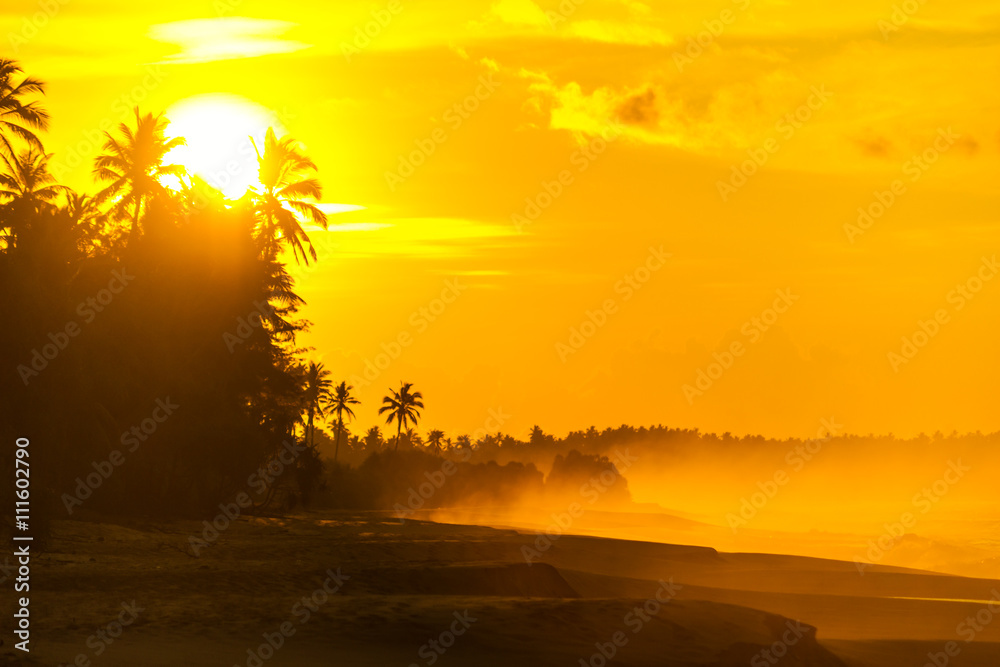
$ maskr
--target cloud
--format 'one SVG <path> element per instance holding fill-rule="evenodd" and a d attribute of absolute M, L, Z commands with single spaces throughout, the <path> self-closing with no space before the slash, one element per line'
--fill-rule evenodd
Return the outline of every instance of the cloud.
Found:
<path fill-rule="evenodd" d="M 572 36 L 595 41 L 618 44 L 651 45 L 658 45 L 663 46 L 672 44 L 674 40 L 660 29 L 649 26 L 592 20 L 571 22 L 566 28 L 566 33 Z"/>
<path fill-rule="evenodd" d="M 855 139 L 854 142 L 860 149 L 863 155 L 870 157 L 881 158 L 887 158 L 893 151 L 893 143 L 887 138 L 883 136 L 874 136 Z"/>
<path fill-rule="evenodd" d="M 550 27 L 550 23 L 545 13 L 540 7 L 530 0 L 500 0 L 491 7 L 490 15 L 504 22 L 517 25 L 541 26 Z"/>
<path fill-rule="evenodd" d="M 617 111 L 618 117 L 625 123 L 631 125 L 648 125 L 655 126 L 659 120 L 659 112 L 656 106 L 656 92 L 650 87 L 643 93 L 627 98 Z"/>
<path fill-rule="evenodd" d="M 148 30 L 149 37 L 157 41 L 182 47 L 180 53 L 168 56 L 167 63 L 195 63 L 253 57 L 293 52 L 309 48 L 311 45 L 281 37 L 297 25 L 286 21 L 253 19 L 241 17 L 189 20 L 153 25 Z"/>
<path fill-rule="evenodd" d="M 569 131 L 578 137 L 595 135 L 614 123 L 624 124 L 626 136 L 641 143 L 668 146 L 695 153 L 722 156 L 756 147 L 776 133 L 776 123 L 805 102 L 810 93 L 809 86 L 782 71 L 778 70 L 749 77 L 745 80 L 693 79 L 663 72 L 652 72 L 633 84 L 610 84 L 586 87 L 578 81 L 561 83 L 545 73 L 525 72 L 521 78 L 529 78 L 529 99 L 523 108 L 548 116 L 548 129 Z"/>

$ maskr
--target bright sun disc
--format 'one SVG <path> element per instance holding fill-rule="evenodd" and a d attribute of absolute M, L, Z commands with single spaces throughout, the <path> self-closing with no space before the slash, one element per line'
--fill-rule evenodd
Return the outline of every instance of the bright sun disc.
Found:
<path fill-rule="evenodd" d="M 190 173 L 197 175 L 232 200 L 242 197 L 250 187 L 258 183 L 258 165 L 255 151 L 250 136 L 260 148 L 267 129 L 272 126 L 279 137 L 285 132 L 275 113 L 242 97 L 228 94 L 210 94 L 185 99 L 171 106 L 164 115 L 170 122 L 166 132 L 169 138 L 183 136 L 188 144 L 169 152 L 163 161 L 167 164 L 181 164 Z"/>

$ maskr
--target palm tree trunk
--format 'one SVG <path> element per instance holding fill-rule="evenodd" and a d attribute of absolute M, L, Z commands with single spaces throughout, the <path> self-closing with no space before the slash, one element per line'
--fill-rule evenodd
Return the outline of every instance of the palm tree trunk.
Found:
<path fill-rule="evenodd" d="M 394 451 L 398 451 L 398 445 L 400 440 L 401 434 L 401 425 L 402 421 L 401 416 L 397 421 L 398 426 L 397 427 L 397 434 Z"/>
<path fill-rule="evenodd" d="M 138 231 L 142 200 L 141 194 L 137 198 L 133 220 L 131 229 L 129 235 L 129 244 L 138 237 Z"/>
<path fill-rule="evenodd" d="M 342 427 L 342 416 L 338 416 L 338 428 L 336 437 L 335 452 L 334 463 L 338 462 L 337 461 L 339 450 L 339 442 L 341 437 Z"/>

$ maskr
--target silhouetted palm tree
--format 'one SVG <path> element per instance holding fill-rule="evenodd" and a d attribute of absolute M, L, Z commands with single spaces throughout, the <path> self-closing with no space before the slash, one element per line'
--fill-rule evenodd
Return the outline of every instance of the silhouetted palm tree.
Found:
<path fill-rule="evenodd" d="M 398 450 L 401 431 L 403 426 L 409 423 L 415 426 L 420 416 L 419 409 L 424 409 L 421 392 L 411 392 L 412 383 L 403 382 L 399 391 L 390 389 L 391 395 L 383 397 L 383 405 L 379 410 L 378 414 L 389 413 L 385 423 L 390 425 L 393 421 L 397 421 L 397 433 L 394 451 Z"/>
<path fill-rule="evenodd" d="M 7 156 L 0 153 L 0 164 L 4 168 L 0 173 L 0 199 L 5 200 L 0 212 L 0 228 L 5 229 L 4 239 L 8 248 L 15 247 L 19 227 L 31 220 L 33 215 L 46 210 L 55 210 L 53 202 L 66 188 L 55 183 L 55 178 L 48 172 L 47 163 L 50 157 L 31 146 L 17 155 Z"/>
<path fill-rule="evenodd" d="M 445 436 L 444 432 L 440 430 L 431 430 L 427 436 L 427 445 L 433 449 L 435 453 L 440 453 L 442 449 L 442 442 Z"/>
<path fill-rule="evenodd" d="M 339 451 L 339 444 L 343 427 L 343 416 L 346 412 L 349 418 L 355 418 L 355 415 L 350 406 L 360 404 L 358 400 L 349 393 L 354 387 L 343 382 L 335 388 L 329 407 L 337 416 L 338 422 L 335 445 L 335 453 L 334 462 L 336 463 Z"/>
<path fill-rule="evenodd" d="M 36 101 L 24 102 L 23 97 L 33 94 L 44 94 L 44 83 L 32 77 L 26 77 L 15 85 L 14 80 L 23 70 L 16 61 L 0 57 L 0 152 L 12 157 L 15 153 L 11 138 L 16 137 L 24 141 L 30 146 L 42 152 L 42 143 L 33 130 L 47 130 L 49 123 L 49 115 Z"/>
<path fill-rule="evenodd" d="M 100 216 L 100 211 L 94 198 L 88 195 L 78 193 L 67 189 L 65 209 L 72 219 L 77 223 L 84 223 L 92 219 Z"/>
<path fill-rule="evenodd" d="M 62 193 L 66 191 L 65 187 L 57 184 L 54 177 L 48 172 L 48 164 L 51 154 L 45 154 L 32 147 L 15 156 L 8 157 L 0 153 L 0 160 L 5 168 L 0 174 L 0 196 L 7 197 L 11 201 L 35 210 L 46 207 Z"/>
<path fill-rule="evenodd" d="M 254 144 L 258 156 L 260 189 L 252 189 L 252 196 L 260 219 L 258 233 L 265 255 L 276 254 L 280 240 L 290 244 L 297 262 L 301 253 L 302 258 L 308 265 L 310 255 L 315 261 L 317 254 L 302 226 L 300 218 L 316 223 L 326 230 L 328 222 L 326 214 L 315 205 L 305 200 L 310 199 L 318 201 L 322 195 L 322 187 L 318 179 L 307 175 L 317 170 L 313 161 L 301 153 L 290 137 L 276 138 L 273 129 L 269 128 L 265 137 L 263 154 Z"/>
<path fill-rule="evenodd" d="M 112 220 L 119 221 L 131 217 L 130 242 L 139 235 L 139 220 L 145 203 L 155 196 L 165 194 L 167 190 L 158 179 L 164 175 L 183 176 L 185 171 L 181 165 L 164 165 L 163 160 L 166 154 L 175 148 L 187 144 L 183 137 L 166 140 L 165 131 L 168 122 L 160 115 L 147 114 L 141 117 L 137 106 L 134 110 L 135 116 L 135 130 L 124 122 L 119 125 L 120 140 L 105 132 L 107 139 L 103 147 L 104 153 L 95 159 L 94 175 L 98 181 L 110 184 L 97 194 L 96 198 L 99 204 L 114 198 L 118 198 L 110 213 Z"/>
<path fill-rule="evenodd" d="M 332 399 L 330 373 L 322 363 L 310 362 L 306 372 L 305 387 L 305 394 L 304 398 L 307 412 L 307 441 L 310 446 L 314 446 L 314 419 L 316 415 L 322 417 L 325 413 L 325 408 Z"/>
<path fill-rule="evenodd" d="M 364 440 L 365 449 L 369 454 L 380 449 L 383 443 L 382 435 L 378 426 L 372 426 L 367 430 Z"/>
<path fill-rule="evenodd" d="M 95 254 L 97 248 L 106 251 L 110 249 L 119 249 L 123 241 L 121 231 L 108 225 L 107 215 L 102 212 L 95 198 L 84 194 L 77 193 L 67 188 L 65 192 L 66 196 L 66 202 L 63 209 L 68 215 L 73 225 L 79 229 L 82 243 L 80 249 L 89 255 Z"/>
<path fill-rule="evenodd" d="M 423 446 L 423 440 L 421 435 L 413 428 L 408 428 L 403 434 L 404 442 L 406 442 L 408 447 L 413 448 L 419 448 Z"/>

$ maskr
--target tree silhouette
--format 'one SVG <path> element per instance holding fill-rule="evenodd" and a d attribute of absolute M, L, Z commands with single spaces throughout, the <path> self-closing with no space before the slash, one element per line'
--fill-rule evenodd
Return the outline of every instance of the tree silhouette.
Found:
<path fill-rule="evenodd" d="M 0 57 L 0 152 L 8 156 L 13 156 L 15 152 L 11 138 L 16 137 L 40 152 L 43 152 L 42 143 L 33 130 L 48 130 L 49 114 L 35 101 L 25 102 L 23 98 L 32 94 L 44 94 L 45 83 L 32 77 L 25 77 L 16 85 L 13 80 L 24 71 L 16 61 Z"/>
<path fill-rule="evenodd" d="M 431 430 L 427 436 L 427 444 L 433 449 L 435 453 L 440 453 L 442 450 L 442 442 L 445 436 L 444 432 L 440 430 Z"/>
<path fill-rule="evenodd" d="M 420 448 L 423 444 L 423 440 L 419 433 L 413 428 L 408 428 L 403 434 L 403 438 L 409 448 Z"/>
<path fill-rule="evenodd" d="M 399 391 L 390 389 L 391 394 L 383 398 L 383 405 L 379 410 L 378 415 L 389 413 L 385 423 L 389 425 L 395 420 L 397 424 L 397 433 L 394 451 L 398 450 L 402 427 L 408 423 L 415 427 L 420 416 L 419 410 L 424 408 L 422 401 L 422 395 L 419 391 L 411 393 L 412 383 L 403 382 Z"/>
<path fill-rule="evenodd" d="M 107 216 L 101 210 L 95 198 L 66 189 L 66 202 L 63 208 L 75 226 L 81 230 L 81 237 L 87 247 L 82 249 L 92 256 L 98 249 L 107 251 L 117 248 L 122 240 L 119 230 L 109 228 Z"/>
<path fill-rule="evenodd" d="M 151 114 L 140 115 L 139 108 L 135 107 L 135 130 L 123 121 L 119 126 L 120 139 L 116 139 L 109 132 L 105 133 L 106 141 L 103 147 L 104 153 L 96 158 L 93 174 L 100 183 L 110 183 L 96 195 L 97 202 L 102 204 L 111 199 L 117 199 L 110 212 L 111 220 L 120 221 L 131 217 L 130 243 L 138 237 L 140 216 L 144 205 L 157 195 L 166 195 L 166 189 L 158 179 L 166 174 L 181 177 L 185 169 L 179 165 L 164 165 L 163 160 L 166 154 L 175 148 L 187 144 L 183 137 L 167 140 L 164 133 L 167 123 L 162 114 L 155 116 Z"/>
<path fill-rule="evenodd" d="M 52 203 L 66 188 L 55 183 L 55 178 L 48 172 L 47 163 L 51 156 L 31 147 L 22 151 L 17 155 L 8 156 L 0 153 L 0 160 L 5 170 L 0 172 L 0 197 L 7 200 L 0 211 L 0 226 L 8 230 L 4 237 L 8 248 L 15 247 L 19 227 L 31 220 L 33 215 L 56 208 Z"/>
<path fill-rule="evenodd" d="M 343 429 L 343 416 L 346 412 L 349 418 L 355 418 L 355 415 L 350 406 L 361 404 L 358 400 L 349 393 L 354 387 L 342 381 L 335 389 L 329 407 L 337 416 L 338 423 L 335 444 L 335 451 L 334 462 L 336 463 L 338 457 L 340 440 Z"/>
<path fill-rule="evenodd" d="M 378 426 L 372 426 L 367 430 L 364 440 L 365 449 L 369 454 L 380 449 L 383 443 L 382 435 Z"/>
<path fill-rule="evenodd" d="M 332 383 L 330 379 L 330 373 L 322 363 L 310 362 L 306 371 L 304 400 L 307 413 L 307 441 L 310 446 L 314 446 L 315 429 L 314 424 L 314 418 L 318 416 L 322 417 L 325 413 L 325 408 L 333 398 L 331 391 Z"/>
<path fill-rule="evenodd" d="M 265 136 L 263 153 L 254 145 L 258 155 L 260 189 L 251 189 L 251 196 L 259 217 L 259 237 L 265 256 L 276 256 L 281 241 L 290 244 L 297 262 L 302 258 L 308 266 L 310 256 L 316 261 L 317 254 L 307 234 L 303 228 L 300 216 L 319 225 L 325 230 L 328 224 L 327 217 L 316 205 L 305 200 L 321 200 L 322 187 L 318 179 L 307 175 L 317 170 L 315 163 L 300 152 L 290 137 L 276 138 L 273 129 L 269 128 Z"/>

